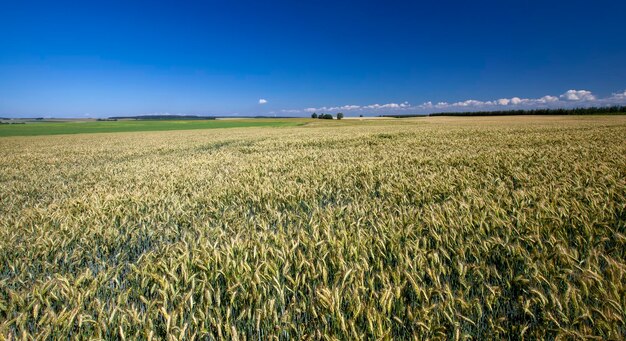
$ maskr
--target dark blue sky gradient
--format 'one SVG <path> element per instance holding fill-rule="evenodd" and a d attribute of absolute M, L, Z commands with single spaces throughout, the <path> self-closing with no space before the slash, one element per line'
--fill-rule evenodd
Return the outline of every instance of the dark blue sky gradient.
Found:
<path fill-rule="evenodd" d="M 586 89 L 603 98 L 626 89 L 626 1 L 442 1 L 427 3 L 400 1 L 287 1 L 283 2 L 247 1 L 1 1 L 0 6 L 0 116 L 100 116 L 156 113 L 209 114 L 264 114 L 313 107 L 394 103 L 453 102 L 474 99 L 482 101 L 511 97 L 536 98 L 546 95 L 558 96 L 570 89 Z M 260 98 L 268 99 L 268 104 L 257 104 Z"/>

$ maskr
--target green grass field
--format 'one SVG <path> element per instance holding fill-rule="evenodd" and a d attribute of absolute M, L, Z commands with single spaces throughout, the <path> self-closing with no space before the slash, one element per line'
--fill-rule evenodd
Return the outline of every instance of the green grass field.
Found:
<path fill-rule="evenodd" d="M 0 138 L 0 294 L 0 340 L 291 340 L 623 340 L 626 333 L 626 116 L 492 117 L 347 120 L 302 120 L 303 126 L 68 135 Z M 247 123 L 243 121 L 185 122 L 191 126 Z M 172 122 L 122 122 L 126 124 L 157 124 L 171 127 Z"/>
<path fill-rule="evenodd" d="M 17 136 L 56 135 L 63 134 L 102 133 L 125 132 L 148 131 L 188 130 L 201 129 L 234 128 L 245 127 L 265 127 L 294 126 L 302 124 L 302 120 L 294 119 L 238 119 L 236 120 L 146 120 L 96 121 L 65 121 L 55 122 L 51 121 L 37 122 L 29 122 L 25 124 L 6 124 L 0 125 L 0 137 Z"/>

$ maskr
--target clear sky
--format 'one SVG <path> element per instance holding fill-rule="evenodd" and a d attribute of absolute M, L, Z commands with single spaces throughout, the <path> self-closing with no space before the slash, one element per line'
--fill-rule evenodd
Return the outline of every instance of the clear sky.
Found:
<path fill-rule="evenodd" d="M 626 103 L 626 1 L 328 1 L 58 1 L 0 0 L 0 116 L 18 117 L 31 116 L 75 117 L 151 114 L 254 115 L 307 115 L 311 111 L 342 112 L 352 114 L 413 113 L 453 110 L 481 110 L 617 104 Z"/>

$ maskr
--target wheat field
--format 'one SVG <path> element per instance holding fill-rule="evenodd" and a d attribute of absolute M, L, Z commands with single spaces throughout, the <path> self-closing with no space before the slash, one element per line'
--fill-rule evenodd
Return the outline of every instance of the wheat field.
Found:
<path fill-rule="evenodd" d="M 0 338 L 12 340 L 75 339 L 231 339 L 235 340 L 346 339 L 623 339 L 626 334 L 626 116 L 578 117 L 505 117 L 378 120 L 311 121 L 302 127 L 257 128 L 69 135 L 0 138 Z"/>

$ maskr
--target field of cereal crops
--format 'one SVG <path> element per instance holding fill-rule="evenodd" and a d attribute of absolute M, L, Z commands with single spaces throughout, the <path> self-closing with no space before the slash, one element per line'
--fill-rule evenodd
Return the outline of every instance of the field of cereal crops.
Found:
<path fill-rule="evenodd" d="M 249 127 L 295 126 L 302 124 L 301 120 L 293 119 L 238 119 L 216 120 L 132 120 L 106 121 L 84 120 L 54 120 L 40 121 L 27 119 L 23 120 L 13 120 L 24 124 L 0 124 L 0 137 L 19 136 L 58 135 L 93 133 L 130 132 L 151 131 L 190 130 L 201 129 L 215 129 Z"/>
<path fill-rule="evenodd" d="M 486 339 L 623 338 L 626 333 L 626 117 L 495 117 L 311 122 L 305 126 L 17 137 L 0 137 L 0 336 L 11 339 L 82 338 L 129 339 Z"/>

